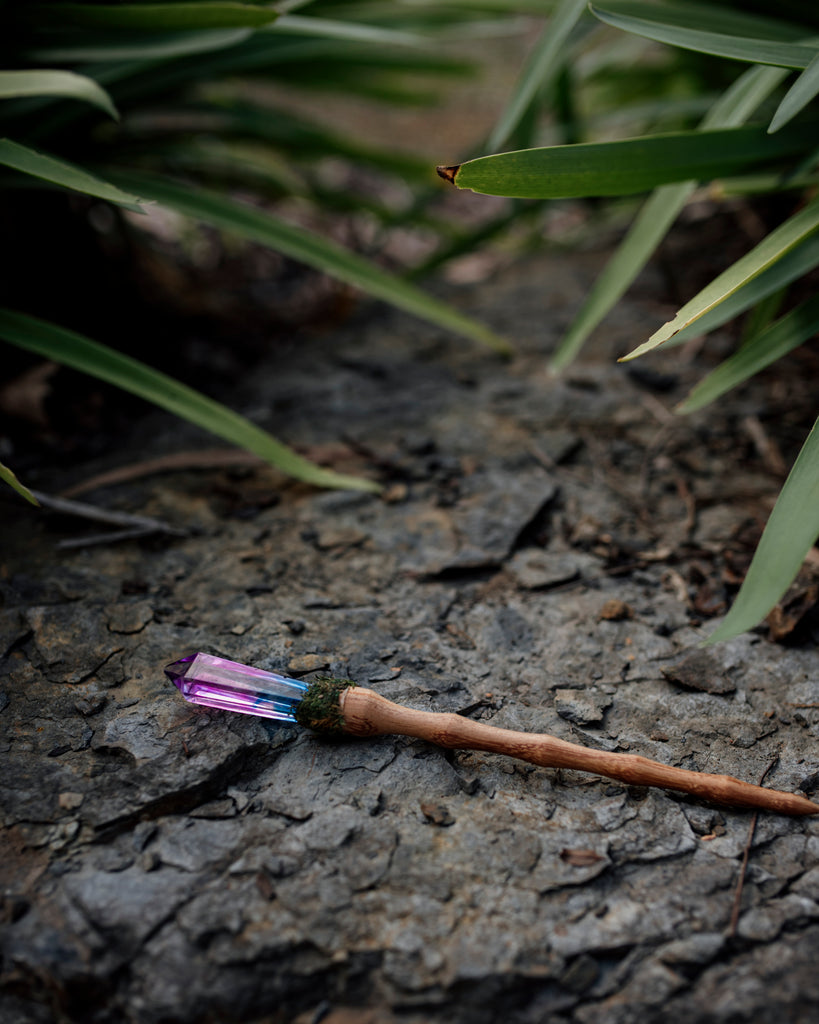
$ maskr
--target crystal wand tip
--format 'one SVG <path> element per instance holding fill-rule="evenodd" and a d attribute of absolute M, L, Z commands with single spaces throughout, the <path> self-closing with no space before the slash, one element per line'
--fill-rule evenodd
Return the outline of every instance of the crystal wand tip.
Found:
<path fill-rule="evenodd" d="M 296 722 L 295 710 L 307 692 L 308 685 L 295 679 L 203 653 L 196 653 L 169 664 L 164 673 L 188 701 L 199 705 L 288 722 Z"/>

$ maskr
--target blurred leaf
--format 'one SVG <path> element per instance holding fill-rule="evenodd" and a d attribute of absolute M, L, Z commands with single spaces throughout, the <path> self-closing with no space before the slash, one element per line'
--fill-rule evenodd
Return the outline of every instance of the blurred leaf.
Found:
<path fill-rule="evenodd" d="M 284 15 L 275 23 L 275 32 L 282 34 L 315 35 L 329 38 L 396 46 L 424 46 L 428 41 L 423 36 L 418 34 L 350 21 L 341 21 L 318 17 L 304 17 L 293 15 Z"/>
<path fill-rule="evenodd" d="M 745 579 L 727 617 L 706 642 L 710 644 L 730 638 L 754 627 L 765 617 L 784 594 L 797 574 L 806 555 L 819 536 L 819 419 L 812 429 L 784 485 L 765 528 Z"/>
<path fill-rule="evenodd" d="M 33 505 L 39 506 L 39 503 L 30 490 L 23 485 L 9 468 L 0 463 L 0 479 L 12 487 L 18 493 Z"/>
<path fill-rule="evenodd" d="M 189 86 L 241 76 L 260 76 L 265 79 L 285 81 L 288 85 L 314 89 L 328 88 L 336 93 L 356 90 L 361 93 L 384 93 L 384 80 L 404 82 L 406 75 L 464 76 L 474 69 L 468 62 L 438 55 L 432 49 L 378 46 L 321 36 L 280 34 L 274 27 L 270 30 L 256 31 L 242 42 L 210 52 L 161 61 L 114 61 L 95 68 L 95 80 L 109 87 L 119 103 L 156 99 L 163 104 L 171 92 Z"/>
<path fill-rule="evenodd" d="M 481 157 L 439 171 L 458 187 L 484 194 L 521 198 L 566 198 L 633 194 L 676 181 L 707 180 L 803 151 L 813 129 L 803 125 L 792 125 L 771 137 L 761 125 L 706 131 L 687 131 L 654 135 L 621 141 L 560 146 L 515 151 Z M 779 149 L 771 144 L 776 141 L 782 142 Z"/>
<path fill-rule="evenodd" d="M 645 265 L 696 187 L 695 181 L 663 186 L 655 191 L 638 213 L 627 234 L 597 280 L 553 358 L 552 369 L 561 370 L 573 359 L 590 333 L 619 300 Z M 738 126 L 750 116 L 762 100 L 766 98 L 786 74 L 781 68 L 753 67 L 741 75 L 737 80 L 714 105 L 703 121 L 702 129 Z"/>
<path fill-rule="evenodd" d="M 810 271 L 819 265 L 819 233 L 814 233 L 806 238 L 760 274 L 750 280 L 722 302 L 665 343 L 667 347 L 672 347 L 713 330 L 749 309 Z"/>
<path fill-rule="evenodd" d="M 602 8 L 592 4 L 589 9 L 600 20 L 612 26 L 655 41 L 702 53 L 753 63 L 760 63 L 789 68 L 806 68 L 814 58 L 817 46 L 804 43 L 778 41 L 767 36 L 756 38 L 704 30 L 699 27 L 701 16 L 696 9 L 690 11 L 691 28 L 646 17 L 636 17 L 617 13 L 616 9 Z M 646 4 L 628 4 L 629 9 L 644 9 L 648 14 L 657 13 L 661 18 L 663 9 Z"/>
<path fill-rule="evenodd" d="M 165 59 L 217 50 L 232 46 L 247 39 L 253 30 L 249 28 L 207 30 L 192 32 L 164 33 L 158 37 L 156 33 L 129 32 L 127 37 L 112 39 L 111 34 L 101 33 L 95 37 L 94 32 L 82 32 L 81 42 L 73 44 L 66 43 L 35 49 L 30 55 L 33 60 L 65 63 L 121 61 Z"/>
<path fill-rule="evenodd" d="M 573 28 L 586 10 L 588 0 L 560 0 L 542 35 L 528 59 L 522 74 L 508 103 L 494 127 L 486 144 L 487 149 L 493 151 L 499 149 L 510 137 L 539 89 L 558 74 L 565 61 L 565 55 L 561 53 Z"/>
<path fill-rule="evenodd" d="M 819 331 L 819 296 L 806 301 L 751 338 L 732 356 L 722 363 L 699 383 L 678 407 L 679 412 L 688 413 L 703 407 L 809 339 Z"/>
<path fill-rule="evenodd" d="M 813 60 L 793 84 L 781 101 L 772 119 L 768 129 L 769 133 L 776 132 L 804 108 L 819 92 L 819 50 Z"/>
<path fill-rule="evenodd" d="M 125 187 L 138 189 L 175 211 L 266 246 L 324 272 L 423 319 L 482 343 L 507 356 L 512 351 L 510 345 L 484 325 L 425 293 L 411 284 L 382 270 L 366 260 L 326 239 L 284 222 L 261 210 L 197 187 L 185 186 L 152 176 L 119 173 L 111 176 Z"/>
<path fill-rule="evenodd" d="M 119 116 L 111 98 L 105 90 L 91 78 L 69 71 L 45 69 L 31 70 L 0 71 L 0 99 L 39 96 L 45 96 L 74 99 L 90 103 L 102 109 L 115 119 Z"/>
<path fill-rule="evenodd" d="M 39 152 L 8 139 L 0 139 L 0 165 L 4 165 L 27 175 L 53 183 L 65 188 L 94 196 L 133 210 L 138 210 L 141 199 L 125 192 L 113 185 L 92 175 L 83 169 L 67 162 Z"/>
<path fill-rule="evenodd" d="M 339 155 L 411 178 L 430 180 L 430 165 L 410 153 L 388 149 L 377 149 L 360 143 L 346 134 L 333 132 L 279 108 L 243 102 L 221 102 L 217 96 L 211 105 L 178 108 L 168 104 L 164 110 L 172 133 L 183 138 L 197 133 L 225 139 L 260 140 L 275 146 L 293 160 L 308 164 L 323 155 Z M 123 137 L 145 139 L 149 155 L 155 143 L 155 136 L 168 135 L 168 129 L 149 117 L 143 121 L 131 117 L 123 129 Z"/>
<path fill-rule="evenodd" d="M 740 346 L 743 346 L 769 327 L 776 319 L 786 298 L 788 289 L 782 288 L 767 296 L 753 306 L 742 324 Z"/>
<path fill-rule="evenodd" d="M 260 428 L 228 408 L 145 364 L 74 332 L 15 311 L 0 308 L 0 337 L 17 346 L 103 380 L 167 410 L 263 458 L 286 474 L 317 486 L 376 491 L 380 488 L 374 482 L 333 472 L 322 468 L 301 457 Z"/>
<path fill-rule="evenodd" d="M 809 29 L 778 17 L 755 13 L 740 9 L 736 0 L 718 0 L 718 2 L 698 3 L 691 0 L 648 0 L 607 0 L 604 5 L 593 5 L 618 16 L 624 16 L 673 27 L 699 29 L 704 31 L 736 37 L 801 42 L 809 33 Z M 765 9 L 767 4 L 764 2 L 744 5 Z M 768 2 L 767 9 L 773 9 L 773 5 Z M 782 9 L 783 4 L 777 4 L 777 10 Z"/>
<path fill-rule="evenodd" d="M 677 315 L 657 331 L 644 343 L 627 355 L 622 361 L 628 361 L 663 344 L 684 328 L 696 321 L 774 264 L 802 241 L 816 232 L 819 227 L 819 199 L 816 199 L 767 235 L 757 246 L 720 275 L 680 309 Z"/>
<path fill-rule="evenodd" d="M 188 0 L 188 2 L 100 4 L 60 3 L 29 4 L 27 15 L 30 19 L 53 24 L 95 28 L 139 29 L 158 32 L 166 31 L 229 28 L 247 26 L 256 27 L 271 23 L 279 16 L 271 7 L 235 2 L 204 1 Z"/>

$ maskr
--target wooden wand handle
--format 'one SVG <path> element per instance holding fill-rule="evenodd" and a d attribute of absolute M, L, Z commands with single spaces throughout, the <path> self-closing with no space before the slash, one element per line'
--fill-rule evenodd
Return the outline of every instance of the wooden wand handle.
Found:
<path fill-rule="evenodd" d="M 729 776 L 698 772 L 665 765 L 637 755 L 614 753 L 583 747 L 546 734 L 529 734 L 495 727 L 454 714 L 419 711 L 395 704 L 371 690 L 355 686 L 342 691 L 338 697 L 342 718 L 341 731 L 361 737 L 385 734 L 400 734 L 420 738 L 445 748 L 478 750 L 504 754 L 544 767 L 574 769 L 591 772 L 633 785 L 656 786 L 693 794 L 703 799 L 733 806 L 759 808 L 791 815 L 818 814 L 819 806 L 803 796 L 767 789 Z"/>

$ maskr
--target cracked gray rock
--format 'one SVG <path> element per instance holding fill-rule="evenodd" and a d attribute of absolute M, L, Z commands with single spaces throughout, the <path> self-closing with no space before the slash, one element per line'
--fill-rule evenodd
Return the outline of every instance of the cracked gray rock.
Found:
<path fill-rule="evenodd" d="M 316 339 L 261 366 L 236 401 L 273 408 L 271 429 L 306 447 L 352 436 L 368 443 L 406 486 L 388 502 L 369 495 L 312 492 L 259 469 L 253 483 L 279 495 L 249 520 L 226 518 L 208 501 L 222 471 L 191 480 L 170 474 L 133 483 L 129 494 L 195 528 L 185 538 L 55 555 L 24 511 L 11 516 L 0 582 L 0 724 L 3 918 L 0 1017 L 16 1024 L 51 1020 L 52 1008 L 66 1024 L 180 1024 L 272 1020 L 425 1024 L 635 1024 L 812 1021 L 818 1000 L 819 821 L 760 815 L 750 850 L 736 938 L 728 934 L 751 814 L 573 772 L 539 768 L 487 753 L 441 750 L 407 737 L 327 740 L 296 727 L 189 706 L 163 677 L 163 665 L 196 648 L 272 669 L 347 675 L 410 707 L 460 712 L 505 728 L 548 732 L 570 741 L 755 780 L 767 770 L 766 785 L 815 794 L 819 772 L 816 652 L 747 635 L 691 660 L 704 631 L 655 553 L 659 536 L 676 537 L 687 513 L 676 489 L 708 429 L 720 430 L 721 415 L 704 413 L 697 433 L 682 419 L 667 430 L 667 456 L 649 474 L 652 532 L 625 501 L 656 435 L 635 384 L 605 357 L 558 381 L 541 370 L 551 337 L 529 338 L 520 321 L 542 322 L 542 274 L 547 271 L 578 295 L 577 268 L 548 258 L 490 283 L 476 300 L 504 313 L 506 330 L 525 339 L 520 363 L 507 369 L 443 340 L 433 360 L 421 355 L 425 328 L 383 311 L 333 338 Z M 746 520 L 746 498 L 723 495 L 729 474 L 718 469 L 705 532 Z M 179 424 L 156 420 L 156 451 L 178 446 Z M 614 337 L 627 337 L 641 308 L 627 303 L 613 321 Z M 613 598 L 630 606 L 632 618 L 601 622 L 600 609 Z M 607 444 L 617 440 L 616 487 L 605 476 Z M 123 593 L 126 579 L 141 581 L 137 595 Z M 695 486 L 711 484 L 701 467 Z M 773 488 L 760 468 L 758 487 Z"/>

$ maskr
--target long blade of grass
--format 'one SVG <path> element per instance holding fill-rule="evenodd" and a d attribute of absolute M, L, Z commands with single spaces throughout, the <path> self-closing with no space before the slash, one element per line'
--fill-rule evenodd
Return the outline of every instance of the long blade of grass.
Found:
<path fill-rule="evenodd" d="M 145 194 L 178 212 L 271 248 L 337 278 L 378 298 L 439 326 L 456 332 L 479 342 L 504 355 L 511 354 L 511 345 L 487 327 L 418 289 L 413 285 L 382 270 L 363 258 L 328 240 L 286 223 L 261 210 L 197 187 L 185 186 L 152 176 L 120 173 L 112 176 L 126 187 L 142 189 Z"/>
<path fill-rule="evenodd" d="M 0 462 L 0 479 L 6 483 L 25 499 L 35 506 L 39 506 L 39 502 L 28 488 L 21 483 L 12 470 Z"/>
<path fill-rule="evenodd" d="M 66 63 L 167 59 L 218 50 L 235 45 L 247 39 L 253 30 L 249 28 L 218 29 L 189 32 L 149 33 L 129 32 L 127 38 L 114 40 L 109 33 L 100 33 L 97 37 L 91 32 L 83 32 L 81 42 L 49 45 L 34 50 L 28 55 L 32 60 Z"/>
<path fill-rule="evenodd" d="M 773 116 L 768 129 L 769 133 L 776 132 L 804 108 L 819 92 L 819 49 L 813 60 L 796 80 L 783 98 Z"/>
<path fill-rule="evenodd" d="M 681 48 L 750 63 L 758 63 L 798 69 L 806 68 L 815 57 L 816 49 L 811 43 L 782 42 L 765 37 L 755 38 L 704 30 L 698 27 L 685 27 L 679 24 L 671 24 L 648 17 L 638 17 L 617 13 L 616 9 L 611 9 L 590 5 L 591 12 L 600 20 L 614 27 L 647 38 Z M 662 11 L 662 8 L 633 4 L 630 8 L 643 8 L 648 12 Z M 692 22 L 697 15 L 692 10 Z"/>
<path fill-rule="evenodd" d="M 156 32 L 262 26 L 273 22 L 279 15 L 272 7 L 235 2 L 220 2 L 216 0 L 201 2 L 189 2 L 101 4 L 63 3 L 30 5 L 29 17 L 48 24 L 98 28 L 134 29 Z"/>
<path fill-rule="evenodd" d="M 548 24 L 526 64 L 522 74 L 508 103 L 494 127 L 486 145 L 487 150 L 497 150 L 506 142 L 514 131 L 538 90 L 551 78 L 557 75 L 564 63 L 560 55 L 572 30 L 586 10 L 588 0 L 560 0 Z"/>
<path fill-rule="evenodd" d="M 560 371 L 574 358 L 591 332 L 620 299 L 645 265 L 696 187 L 695 181 L 663 186 L 656 190 L 643 206 L 622 242 L 605 267 L 555 353 L 551 363 L 553 370 Z M 783 69 L 756 66 L 743 73 L 714 105 L 704 119 L 701 128 L 708 129 L 737 126 L 744 122 L 787 74 Z"/>
<path fill-rule="evenodd" d="M 118 121 L 119 115 L 110 96 L 99 84 L 89 77 L 69 71 L 46 69 L 28 70 L 0 71 L 0 99 L 40 96 L 75 99 L 95 105 Z"/>
<path fill-rule="evenodd" d="M 647 0 L 606 0 L 596 6 L 612 13 L 681 28 L 690 28 L 737 37 L 802 42 L 809 30 L 787 19 L 783 4 L 777 5 L 777 11 L 783 11 L 783 17 L 768 16 L 741 10 L 734 2 L 696 2 L 692 0 Z M 773 6 L 769 4 L 766 9 L 773 10 Z M 765 6 L 754 3 L 753 7 Z"/>
<path fill-rule="evenodd" d="M 800 452 L 784 485 L 765 528 L 743 584 L 725 620 L 707 640 L 709 644 L 730 638 L 756 626 L 784 594 L 796 575 L 806 555 L 819 537 L 819 420 L 817 420 Z"/>
<path fill-rule="evenodd" d="M 137 196 L 123 191 L 114 185 L 95 176 L 75 165 L 40 152 L 8 139 L 0 139 L 0 164 L 20 172 L 74 191 L 77 191 L 103 199 L 132 210 L 139 210 L 143 200 Z"/>
<path fill-rule="evenodd" d="M 0 309 L 0 337 L 17 346 L 86 373 L 138 396 L 263 458 L 286 474 L 317 486 L 375 491 L 380 488 L 374 482 L 326 470 L 300 456 L 236 412 L 143 363 L 72 331 L 13 310 Z"/>
<path fill-rule="evenodd" d="M 752 250 L 721 274 L 681 308 L 675 317 L 664 325 L 645 342 L 626 356 L 620 361 L 628 361 L 662 345 L 684 328 L 695 322 L 774 264 L 802 241 L 819 230 L 819 199 L 816 199 L 771 232 Z"/>
<path fill-rule="evenodd" d="M 806 274 L 819 265 L 819 232 L 808 237 L 760 274 L 750 280 L 735 292 L 686 328 L 682 330 L 666 343 L 666 347 L 672 347 L 709 332 L 721 326 Z"/>
<path fill-rule="evenodd" d="M 205 134 L 221 139 L 231 138 L 261 140 L 274 146 L 289 157 L 312 165 L 318 156 L 339 155 L 397 173 L 407 178 L 429 182 L 429 163 L 409 153 L 387 148 L 379 149 L 363 144 L 343 133 L 337 133 L 275 106 L 226 101 L 215 107 L 200 105 L 189 107 L 166 104 L 165 112 L 174 133 Z M 155 120 L 148 116 L 145 120 L 131 117 L 122 132 L 127 138 L 146 139 L 149 153 L 156 144 L 156 136 L 167 135 L 168 128 L 157 127 Z"/>
<path fill-rule="evenodd" d="M 273 30 L 281 34 L 314 35 L 322 37 L 385 45 L 406 46 L 422 46 L 427 42 L 422 35 L 353 21 L 342 21 L 319 17 L 304 17 L 296 15 L 284 15 L 276 22 Z"/>
<path fill-rule="evenodd" d="M 751 338 L 733 355 L 724 361 L 698 384 L 678 407 L 680 413 L 689 413 L 705 406 L 732 388 L 743 382 L 815 335 L 819 330 L 819 295 L 804 302 Z"/>
<path fill-rule="evenodd" d="M 771 137 L 761 125 L 704 131 L 695 130 L 660 134 L 612 142 L 567 145 L 515 151 L 476 158 L 454 167 L 439 168 L 439 173 L 458 187 L 483 194 L 522 198 L 571 198 L 634 194 L 677 181 L 706 180 L 744 170 L 750 166 L 803 152 L 811 128 L 791 125 Z M 772 146 L 779 140 L 781 147 Z"/>

